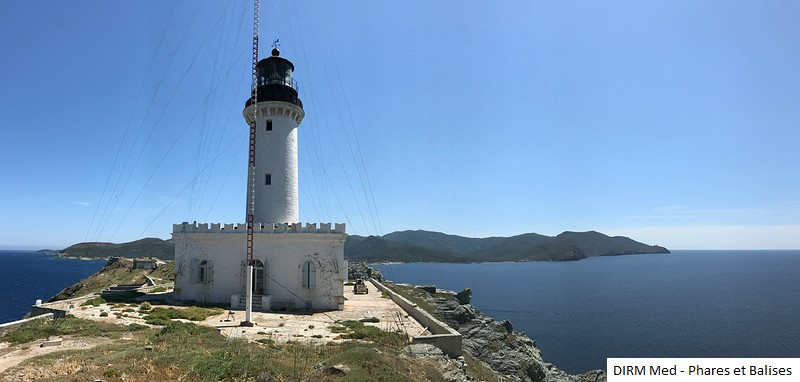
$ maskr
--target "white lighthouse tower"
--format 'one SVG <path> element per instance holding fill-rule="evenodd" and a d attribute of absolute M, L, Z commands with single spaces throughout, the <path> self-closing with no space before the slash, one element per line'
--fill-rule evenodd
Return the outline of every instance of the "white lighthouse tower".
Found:
<path fill-rule="evenodd" d="M 271 56 L 257 62 L 255 88 L 242 113 L 251 131 L 248 164 L 247 212 L 245 219 L 248 223 L 231 224 L 186 222 L 173 225 L 173 237 L 175 245 L 175 299 L 228 304 L 233 309 L 245 309 L 245 325 L 255 325 L 257 320 L 251 321 L 250 312 L 284 309 L 340 310 L 344 308 L 344 283 L 347 279 L 347 263 L 344 259 L 345 224 L 317 223 L 299 223 L 298 211 L 298 128 L 305 115 L 292 74 L 295 66 L 274 48 Z"/>
<path fill-rule="evenodd" d="M 257 103 L 253 104 L 253 98 L 247 99 L 243 114 L 249 126 L 256 119 L 255 156 L 255 171 L 254 178 L 248 180 L 248 199 L 251 188 L 254 192 L 254 223 L 293 223 L 298 221 L 298 136 L 297 129 L 304 116 L 303 104 L 298 97 L 296 82 L 291 78 L 295 66 L 288 60 L 279 56 L 279 49 L 272 49 L 271 56 L 258 62 L 257 87 Z"/>

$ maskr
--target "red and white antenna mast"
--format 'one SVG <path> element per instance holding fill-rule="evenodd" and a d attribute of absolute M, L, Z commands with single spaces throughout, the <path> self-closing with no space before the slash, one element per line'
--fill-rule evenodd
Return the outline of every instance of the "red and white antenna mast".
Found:
<path fill-rule="evenodd" d="M 253 111 L 254 115 L 249 127 L 250 128 L 248 169 L 249 186 L 247 199 L 246 246 L 247 265 L 246 284 L 246 301 L 245 320 L 240 324 L 243 326 L 254 326 L 255 324 L 251 321 L 253 290 L 253 271 L 254 263 L 253 252 L 255 201 L 255 168 L 256 138 L 257 108 L 253 107 Z M 259 0 L 254 0 L 254 13 L 252 59 L 252 76 L 251 89 L 252 105 L 257 104 L 258 72 L 258 53 L 259 23 L 260 11 Z"/>

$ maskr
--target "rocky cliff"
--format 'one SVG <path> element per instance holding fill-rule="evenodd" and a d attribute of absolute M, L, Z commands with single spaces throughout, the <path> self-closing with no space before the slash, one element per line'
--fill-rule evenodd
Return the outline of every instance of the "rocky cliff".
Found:
<path fill-rule="evenodd" d="M 472 357 L 484 363 L 494 371 L 502 381 L 538 382 L 606 382 L 606 373 L 602 370 L 594 370 L 578 375 L 571 375 L 544 361 L 535 341 L 524 334 L 513 330 L 513 325 L 507 320 L 499 322 L 488 316 L 469 304 L 472 291 L 468 289 L 458 293 L 427 287 L 403 288 L 405 295 L 411 294 L 412 300 L 422 301 L 421 306 L 426 306 L 433 310 L 435 315 L 463 335 L 463 350 Z"/>

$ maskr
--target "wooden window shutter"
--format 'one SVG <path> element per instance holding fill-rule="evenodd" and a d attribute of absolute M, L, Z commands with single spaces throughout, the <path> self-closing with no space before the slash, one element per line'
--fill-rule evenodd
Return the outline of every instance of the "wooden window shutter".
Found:
<path fill-rule="evenodd" d="M 309 273 L 308 278 L 308 288 L 315 288 L 316 286 L 316 267 L 314 263 L 312 262 L 308 262 Z"/>
<path fill-rule="evenodd" d="M 301 283 L 302 288 L 309 288 L 308 281 L 309 262 L 304 262 L 302 266 L 301 275 Z"/>
<path fill-rule="evenodd" d="M 199 262 L 197 259 L 192 259 L 190 265 L 190 282 L 192 283 L 196 283 L 198 282 Z"/>

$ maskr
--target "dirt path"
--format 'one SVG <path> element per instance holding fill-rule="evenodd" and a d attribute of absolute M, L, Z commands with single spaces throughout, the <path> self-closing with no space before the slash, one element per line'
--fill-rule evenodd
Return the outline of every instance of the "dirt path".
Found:
<path fill-rule="evenodd" d="M 7 343 L 0 343 L 0 376 L 3 381 L 22 380 L 26 380 L 17 373 L 11 373 L 14 375 L 7 375 L 6 371 L 17 366 L 25 360 L 38 356 L 58 351 L 69 350 L 82 350 L 89 349 L 102 344 L 110 343 L 112 340 L 105 338 L 64 338 L 60 346 L 41 347 L 41 344 L 46 341 L 39 340 L 32 343 L 17 345 L 10 345 Z"/>

